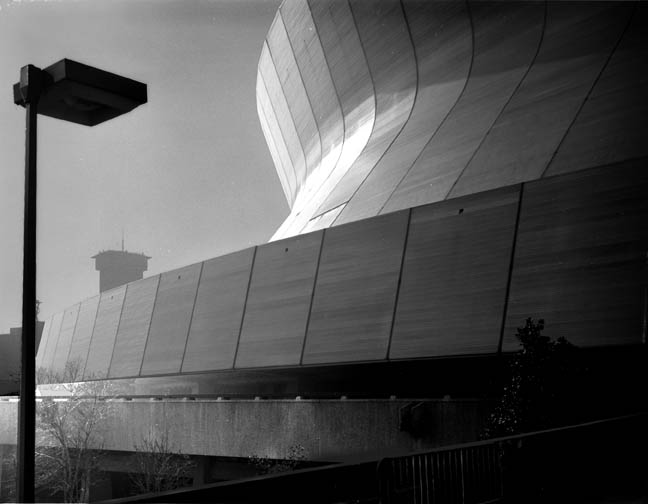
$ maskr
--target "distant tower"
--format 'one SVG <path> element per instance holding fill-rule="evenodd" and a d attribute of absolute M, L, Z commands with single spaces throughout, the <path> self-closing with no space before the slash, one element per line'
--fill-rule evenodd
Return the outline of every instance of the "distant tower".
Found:
<path fill-rule="evenodd" d="M 143 278 L 143 272 L 147 270 L 149 257 L 142 253 L 132 253 L 124 250 L 124 241 L 122 236 L 122 250 L 109 250 L 103 251 L 92 257 L 95 261 L 95 267 L 100 273 L 100 293 L 108 290 L 133 281 L 138 280 Z"/>

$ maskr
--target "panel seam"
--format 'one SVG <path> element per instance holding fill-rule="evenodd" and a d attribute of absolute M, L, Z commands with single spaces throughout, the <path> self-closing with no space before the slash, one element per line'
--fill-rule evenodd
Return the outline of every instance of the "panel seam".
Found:
<path fill-rule="evenodd" d="M 373 110 L 374 108 L 373 120 L 370 133 L 361 151 L 349 166 L 345 174 L 336 185 L 329 195 L 329 196 L 333 193 L 334 189 L 338 187 L 346 177 L 348 173 L 352 170 L 353 166 L 366 150 L 373 136 L 375 130 L 377 114 L 377 100 L 376 91 L 373 74 L 370 67 L 364 45 L 353 10 L 350 0 L 346 0 L 350 15 L 351 20 L 355 28 L 355 31 L 358 37 L 359 45 L 363 55 L 369 78 L 373 92 L 372 93 L 374 104 Z M 323 208 L 327 208 L 326 204 L 328 200 L 328 195 L 327 198 L 318 208 L 317 213 Z M 344 202 L 340 203 L 333 208 L 336 208 L 351 201 L 348 197 Z M 339 216 L 338 215 L 328 227 L 333 227 Z M 329 210 L 325 210 L 320 213 L 325 213 Z M 347 119 L 345 115 L 343 119 Z"/>
<path fill-rule="evenodd" d="M 516 218 L 513 234 L 513 239 L 509 264 L 506 288 L 505 291 L 502 318 L 497 351 L 497 355 L 502 355 L 503 341 L 508 313 L 508 307 L 510 299 L 510 293 L 511 289 L 513 272 L 515 261 L 515 257 L 519 232 L 519 227 L 524 195 L 525 183 L 520 183 L 519 197 Z"/>
<path fill-rule="evenodd" d="M 184 360 L 186 353 L 189 338 L 193 321 L 195 311 L 196 307 L 197 299 L 203 272 L 205 262 L 203 261 L 201 264 L 200 270 L 196 287 L 196 291 L 194 296 L 194 300 L 192 306 L 192 310 L 188 326 L 187 333 L 184 346 L 179 368 L 178 373 L 182 373 L 182 369 L 184 365 Z"/>
<path fill-rule="evenodd" d="M 475 51 L 475 42 L 474 23 L 470 6 L 470 2 L 467 0 L 465 2 L 467 15 L 469 19 L 471 36 L 471 54 L 469 66 L 463 87 L 459 95 L 451 107 L 430 137 L 405 173 L 401 178 L 378 211 L 376 215 L 380 215 L 402 183 L 416 164 L 437 134 L 443 127 L 447 120 L 452 114 L 462 98 L 470 80 L 474 63 Z"/>
<path fill-rule="evenodd" d="M 70 352 L 71 354 L 72 344 L 73 344 L 79 317 L 81 305 L 83 303 L 78 303 L 77 307 L 77 311 L 75 320 L 74 327 L 72 331 L 72 335 L 70 339 L 70 342 L 65 361 L 63 369 L 63 373 L 65 373 L 65 369 L 69 360 Z"/>
<path fill-rule="evenodd" d="M 574 116 L 548 162 L 541 174 L 539 178 L 543 178 L 556 158 L 558 152 L 564 143 L 567 137 L 572 129 L 594 90 L 619 46 L 624 37 L 636 14 L 638 3 L 634 3 L 633 9 L 625 26 L 616 42 L 607 57 L 599 72 Z"/>
<path fill-rule="evenodd" d="M 114 341 L 109 364 L 107 371 L 107 377 L 110 378 L 110 369 L 112 365 L 114 356 L 115 349 L 117 346 L 117 341 L 123 315 L 124 307 L 125 309 L 127 295 L 130 284 L 126 284 L 124 291 L 124 295 L 122 300 L 121 307 L 117 327 L 115 331 Z M 94 336 L 94 326 L 93 328 L 93 338 Z M 95 320 L 95 327 L 96 325 L 96 318 Z M 87 366 L 87 359 L 86 361 L 86 368 Z"/>
<path fill-rule="evenodd" d="M 299 363 L 300 367 L 302 364 L 306 346 L 306 342 L 310 325 L 312 310 L 319 272 L 325 236 L 327 229 L 322 229 L 322 233 L 315 272 L 311 294 L 308 313 L 304 331 L 304 337 L 302 342 L 302 346 L 300 356 Z"/>
<path fill-rule="evenodd" d="M 548 0 L 544 0 L 544 11 L 542 28 L 536 51 L 526 70 L 513 91 L 495 119 L 462 169 L 452 185 L 442 200 L 449 199 L 452 192 L 480 150 L 493 129 L 503 115 L 509 105 L 527 78 L 528 75 L 533 68 L 539 55 L 544 42 L 548 13 Z"/>
<path fill-rule="evenodd" d="M 403 16 L 403 20 L 407 30 L 414 60 L 415 74 L 414 96 L 412 102 L 408 115 L 397 132 L 362 181 L 348 199 L 346 203 L 351 202 L 380 163 L 396 141 L 400 136 L 403 130 L 409 121 L 411 117 L 417 101 L 420 81 L 419 74 L 418 60 L 414 43 L 406 13 L 401 0 L 399 2 Z M 331 224 L 332 227 L 346 211 L 346 206 L 338 215 Z M 376 95 L 374 87 L 374 97 Z M 376 215 L 380 214 L 379 210 Z M 369 67 L 368 61 L 367 66 Z"/>
<path fill-rule="evenodd" d="M 284 85 L 278 71 L 274 60 L 273 53 L 267 38 L 266 39 L 266 43 L 268 48 L 268 52 L 275 73 L 279 82 L 279 86 L 288 110 L 290 118 L 296 133 L 304 160 L 304 180 L 298 181 L 300 189 L 307 179 L 308 169 L 307 156 L 302 139 L 293 114 L 294 112 L 291 108 L 284 89 Z M 281 17 L 280 11 L 277 20 Z M 281 23 L 283 27 L 283 19 Z"/>
<path fill-rule="evenodd" d="M 254 270 L 258 248 L 258 246 L 255 246 L 251 263 L 250 270 L 246 292 L 241 317 L 239 328 L 237 341 L 233 358 L 231 370 L 236 368 L 236 362 L 238 355 L 244 322 L 249 297 L 249 293 L 251 288 L 251 282 Z"/>
<path fill-rule="evenodd" d="M 152 322 L 154 316 L 160 284 L 161 284 L 161 280 L 162 274 L 159 274 L 157 283 L 156 290 L 148 326 L 147 334 L 143 350 L 139 372 L 137 376 L 142 376 L 143 365 L 146 354 L 147 347 L 150 337 Z M 124 301 L 125 303 L 125 296 Z"/>
<path fill-rule="evenodd" d="M 94 335 L 96 325 L 96 321 L 102 297 L 100 293 L 94 317 L 91 330 L 90 339 L 83 364 L 83 369 L 80 376 L 83 377 L 85 376 L 85 370 L 87 366 L 87 362 Z M 112 353 L 111 355 L 111 363 L 112 361 Z"/>
<path fill-rule="evenodd" d="M 398 305 L 402 283 L 402 278 L 410 233 L 410 229 L 413 210 L 411 207 L 408 211 L 408 217 L 406 227 L 403 249 L 395 297 L 394 301 L 394 305 L 390 328 L 390 332 L 386 352 L 385 360 L 390 361 L 389 353 L 390 354 L 395 324 Z"/>
<path fill-rule="evenodd" d="M 281 17 L 281 23 L 285 31 L 286 35 L 299 77 L 306 96 L 313 121 L 316 128 L 320 147 L 319 166 L 321 167 L 323 156 L 322 137 L 319 125 L 314 111 L 312 102 L 305 83 L 302 73 L 287 26 L 283 18 L 282 10 L 286 4 L 284 2 L 279 9 L 279 17 Z M 307 166 L 307 171 L 305 182 L 307 181 L 309 175 Z M 307 165 L 306 159 L 306 152 L 305 155 L 305 161 Z M 307 3 L 305 7 L 308 7 Z"/>

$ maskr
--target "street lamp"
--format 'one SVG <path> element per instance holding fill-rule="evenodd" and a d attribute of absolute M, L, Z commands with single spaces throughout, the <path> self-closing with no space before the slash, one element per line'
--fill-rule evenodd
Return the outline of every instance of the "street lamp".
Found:
<path fill-rule="evenodd" d="M 145 84 L 67 59 L 64 59 L 42 70 L 30 64 L 20 70 L 20 81 L 13 86 L 14 103 L 26 108 L 26 146 L 25 171 L 23 281 L 22 336 L 20 394 L 18 429 L 18 463 L 17 502 L 34 502 L 35 400 L 35 340 L 36 318 L 36 255 L 37 113 L 44 115 L 88 126 L 93 126 L 128 112 L 147 101 L 147 88 Z"/>

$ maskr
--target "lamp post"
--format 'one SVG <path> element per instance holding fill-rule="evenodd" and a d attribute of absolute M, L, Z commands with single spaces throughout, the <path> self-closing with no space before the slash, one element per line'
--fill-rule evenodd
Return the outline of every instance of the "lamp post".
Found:
<path fill-rule="evenodd" d="M 147 89 L 145 84 L 67 59 L 64 59 L 42 70 L 32 65 L 21 68 L 20 81 L 13 86 L 14 103 L 26 108 L 26 146 L 25 171 L 23 277 L 23 291 L 20 394 L 18 425 L 18 459 L 17 502 L 34 502 L 35 398 L 35 365 L 36 299 L 36 225 L 37 151 L 37 114 L 44 115 L 88 126 L 93 126 L 128 112 L 147 101 Z"/>

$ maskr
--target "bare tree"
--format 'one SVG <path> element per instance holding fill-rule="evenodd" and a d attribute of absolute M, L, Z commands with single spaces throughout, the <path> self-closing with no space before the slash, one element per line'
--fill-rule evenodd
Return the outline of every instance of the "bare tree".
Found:
<path fill-rule="evenodd" d="M 108 399 L 110 395 L 106 383 L 101 381 L 76 382 L 81 377 L 79 362 L 69 362 L 62 374 L 57 375 L 39 370 L 39 383 L 58 384 L 53 386 L 55 394 L 62 397 L 43 397 L 37 406 L 36 469 L 36 486 L 53 494 L 60 492 L 66 502 L 88 502 L 91 484 L 100 476 L 99 460 L 103 446 L 103 433 L 110 406 Z"/>
<path fill-rule="evenodd" d="M 160 435 L 156 435 L 151 432 L 138 443 L 134 445 L 135 453 L 135 470 L 131 473 L 130 478 L 137 493 L 145 493 L 160 492 L 177 488 L 188 485 L 195 469 L 195 464 L 189 457 L 173 446 L 169 440 L 168 429 Z"/>

